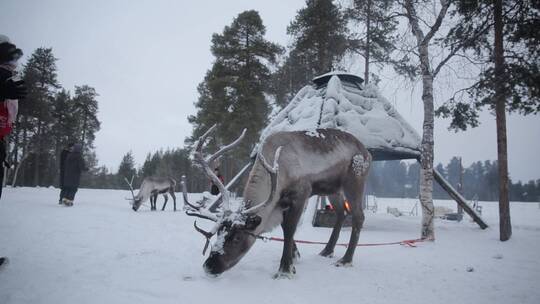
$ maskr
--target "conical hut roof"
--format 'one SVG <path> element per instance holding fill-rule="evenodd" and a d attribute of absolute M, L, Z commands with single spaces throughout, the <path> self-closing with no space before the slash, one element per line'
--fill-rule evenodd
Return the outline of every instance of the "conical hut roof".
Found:
<path fill-rule="evenodd" d="M 317 129 L 333 128 L 338 129 L 351 133 L 362 142 L 371 153 L 375 160 L 406 159 L 419 157 L 421 139 L 418 133 L 403 118 L 395 109 L 389 101 L 381 95 L 375 86 L 367 85 L 362 85 L 363 79 L 355 75 L 337 72 L 333 72 L 314 78 L 314 85 L 308 85 L 301 89 L 289 104 L 276 115 L 262 133 L 260 142 L 273 133 L 283 131 L 304 131 L 313 136 L 318 136 Z"/>

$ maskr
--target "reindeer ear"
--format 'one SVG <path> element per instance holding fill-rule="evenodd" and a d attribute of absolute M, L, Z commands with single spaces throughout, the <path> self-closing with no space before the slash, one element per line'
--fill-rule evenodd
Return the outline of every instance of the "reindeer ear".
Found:
<path fill-rule="evenodd" d="M 260 224 L 262 220 L 260 216 L 256 215 L 257 216 L 251 216 L 246 219 L 245 224 L 245 228 L 249 230 L 252 230 L 256 228 Z"/>

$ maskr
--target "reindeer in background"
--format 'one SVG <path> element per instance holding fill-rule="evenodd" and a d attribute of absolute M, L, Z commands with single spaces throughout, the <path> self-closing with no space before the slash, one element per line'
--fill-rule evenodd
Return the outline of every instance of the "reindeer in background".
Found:
<path fill-rule="evenodd" d="M 164 203 L 161 210 L 164 211 L 165 208 L 168 201 L 168 194 L 173 198 L 174 206 L 174 211 L 176 211 L 176 198 L 174 190 L 175 190 L 176 182 L 173 178 L 157 177 L 145 177 L 138 192 L 135 196 L 132 184 L 133 182 L 133 176 L 130 181 L 124 178 L 130 189 L 132 196 L 132 210 L 137 211 L 140 207 L 146 200 L 150 199 L 151 211 L 156 211 L 156 205 L 158 194 L 162 194 L 164 198 Z"/>
<path fill-rule="evenodd" d="M 188 215 L 206 219 L 217 222 L 210 231 L 201 230 L 194 222 L 195 229 L 206 237 L 204 254 L 213 236 L 217 234 L 217 238 L 211 247 L 210 255 L 204 263 L 204 269 L 209 274 L 218 275 L 234 266 L 249 250 L 262 233 L 270 231 L 277 225 L 281 225 L 284 236 L 284 246 L 278 273 L 273 277 L 278 278 L 284 277 L 290 278 L 296 271 L 292 261 L 298 256 L 294 236 L 299 220 L 310 195 L 344 195 L 350 203 L 352 219 L 352 229 L 349 244 L 345 255 L 337 262 L 335 266 L 347 266 L 351 265 L 364 219 L 362 200 L 365 183 L 371 163 L 371 155 L 363 145 L 351 134 L 335 129 L 316 130 L 315 134 L 302 131 L 276 133 L 267 137 L 260 147 L 244 191 L 243 201 L 236 210 L 232 209 L 227 191 L 208 164 L 239 144 L 246 131 L 236 140 L 209 157 L 203 157 L 202 148 L 208 135 L 217 128 L 213 125 L 195 144 L 194 160 L 218 187 L 223 195 L 221 210 L 214 213 L 200 203 L 192 204 L 188 201 L 186 185 L 183 180 L 182 188 Z M 343 199 L 335 199 L 331 202 L 339 215 L 328 243 L 319 255 L 332 257 L 344 219 L 343 207 Z"/>

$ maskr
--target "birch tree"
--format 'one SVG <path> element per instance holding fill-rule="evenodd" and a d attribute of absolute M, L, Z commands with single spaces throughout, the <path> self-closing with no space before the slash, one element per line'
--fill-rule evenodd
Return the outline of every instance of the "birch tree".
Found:
<path fill-rule="evenodd" d="M 421 145 L 419 194 L 422 211 L 422 219 L 421 238 L 434 240 L 435 236 L 434 232 L 433 179 L 434 147 L 434 88 L 433 90 L 434 79 L 449 59 L 444 59 L 434 67 L 432 67 L 432 49 L 440 46 L 434 39 L 447 15 L 448 10 L 450 6 L 450 1 L 446 0 L 441 0 L 434 22 L 430 24 L 424 21 L 424 17 L 419 14 L 418 8 L 425 4 L 425 1 L 404 0 L 401 4 L 403 11 L 403 15 L 406 19 L 410 28 L 415 41 L 414 50 L 412 53 L 418 57 L 421 82 L 422 82 L 422 98 L 424 113 Z"/>

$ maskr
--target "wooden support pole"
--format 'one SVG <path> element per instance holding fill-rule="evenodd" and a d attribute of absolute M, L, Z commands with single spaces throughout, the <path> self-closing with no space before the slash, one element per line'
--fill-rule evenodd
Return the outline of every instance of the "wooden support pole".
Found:
<path fill-rule="evenodd" d="M 458 203 L 469 216 L 471 216 L 474 221 L 479 225 L 481 229 L 486 229 L 488 226 L 483 220 L 469 205 L 466 201 L 464 197 L 451 186 L 449 182 L 444 179 L 444 178 L 437 170 L 433 169 L 434 177 L 435 179 L 444 190 Z"/>

